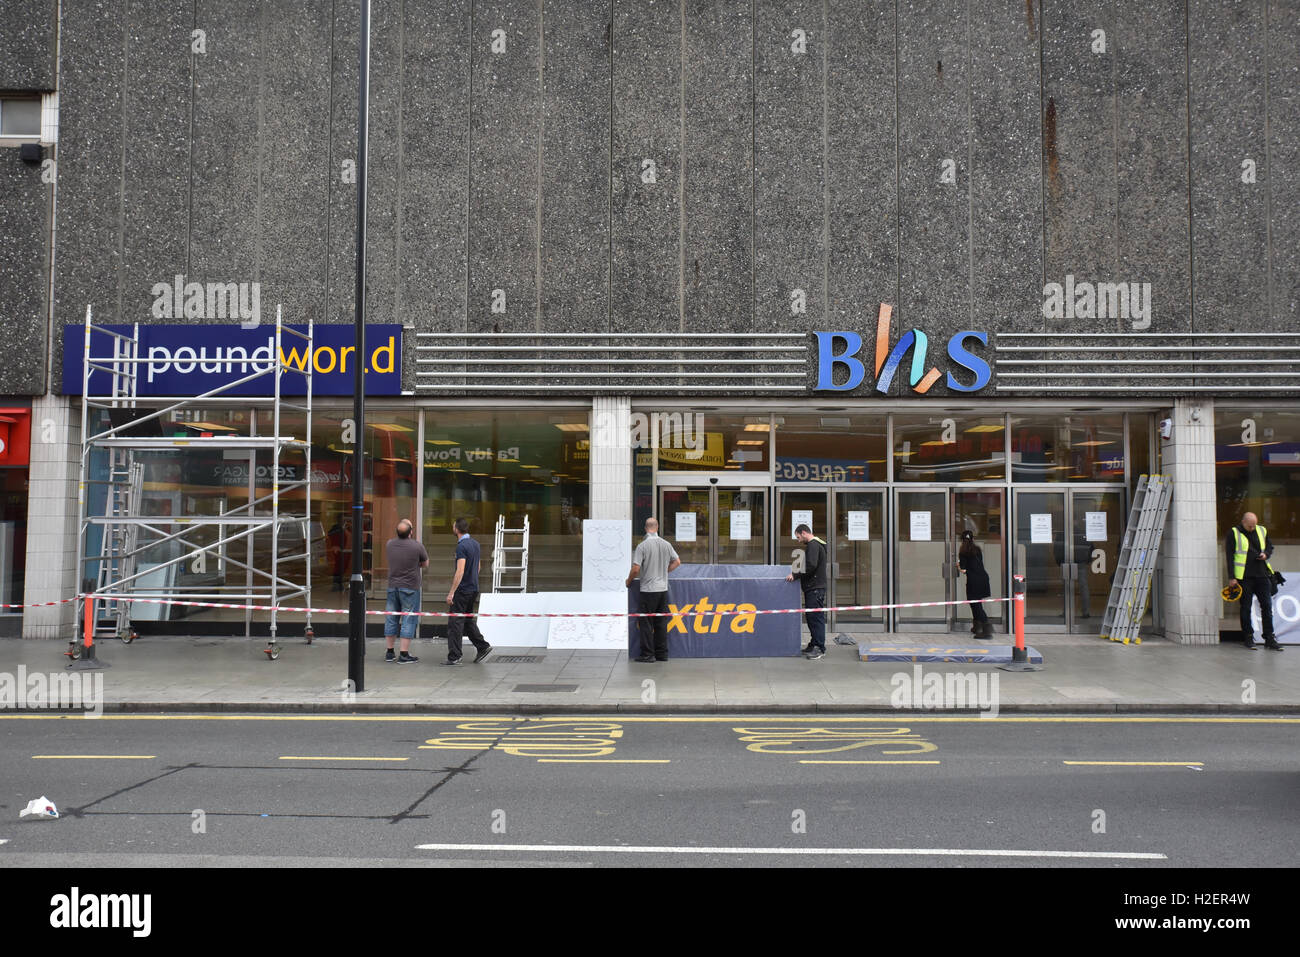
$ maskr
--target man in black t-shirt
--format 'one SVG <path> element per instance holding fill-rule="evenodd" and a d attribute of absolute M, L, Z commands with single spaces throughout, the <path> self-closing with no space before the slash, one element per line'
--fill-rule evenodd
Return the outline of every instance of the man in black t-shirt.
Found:
<path fill-rule="evenodd" d="M 798 574 L 803 592 L 803 604 L 805 609 L 824 608 L 827 583 L 826 570 L 827 551 L 825 542 L 815 537 L 807 524 L 801 524 L 796 529 L 796 537 L 805 547 L 805 560 L 804 571 Z M 826 617 L 824 611 L 806 611 L 805 618 L 810 634 L 809 644 L 803 649 L 803 654 L 811 661 L 825 656 L 825 627 Z M 793 581 L 796 576 L 793 572 L 787 577 L 787 581 Z"/>
<path fill-rule="evenodd" d="M 467 634 L 477 651 L 474 663 L 482 662 L 490 653 L 493 647 L 483 638 L 473 617 L 459 617 L 459 615 L 472 614 L 479 596 L 478 576 L 480 564 L 480 546 L 469 534 L 469 520 L 462 517 L 455 521 L 453 528 L 458 540 L 455 552 L 455 567 L 453 579 L 446 599 L 451 613 L 448 620 L 448 657 L 445 664 L 456 665 L 462 657 L 462 631 Z"/>

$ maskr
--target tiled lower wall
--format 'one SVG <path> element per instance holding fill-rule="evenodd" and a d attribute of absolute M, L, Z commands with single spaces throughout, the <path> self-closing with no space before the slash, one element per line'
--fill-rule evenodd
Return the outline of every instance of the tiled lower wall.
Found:
<path fill-rule="evenodd" d="M 1166 637 L 1183 644 L 1216 644 L 1219 640 L 1220 591 L 1223 586 L 1225 560 L 1217 540 L 1216 493 L 1214 462 L 1214 406 L 1210 399 L 1178 399 L 1171 413 L 1173 428 L 1171 438 L 1161 439 L 1164 472 L 1173 478 L 1173 497 L 1161 549 L 1163 568 L 1163 601 Z"/>
<path fill-rule="evenodd" d="M 67 397 L 47 395 L 33 399 L 29 484 L 29 507 L 24 602 L 28 604 L 58 600 L 74 596 L 78 591 L 76 580 L 76 559 L 78 512 L 77 488 L 80 450 L 80 407 Z M 75 603 L 50 607 L 25 609 L 23 638 L 74 638 Z"/>

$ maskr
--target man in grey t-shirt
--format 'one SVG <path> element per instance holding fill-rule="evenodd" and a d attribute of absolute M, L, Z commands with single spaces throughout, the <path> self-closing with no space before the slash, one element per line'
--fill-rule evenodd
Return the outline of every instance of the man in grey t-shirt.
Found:
<path fill-rule="evenodd" d="M 386 662 L 413 663 L 419 659 L 409 654 L 410 642 L 417 635 L 418 617 L 414 615 L 400 615 L 391 613 L 419 611 L 420 604 L 421 569 L 428 565 L 428 555 L 421 543 L 412 537 L 413 524 L 404 518 L 397 523 L 395 530 L 397 537 L 387 542 L 386 557 L 389 570 L 386 609 L 389 614 L 385 617 Z M 401 656 L 395 656 L 394 641 L 401 631 Z"/>
<path fill-rule="evenodd" d="M 646 536 L 636 549 L 631 570 L 624 584 L 629 588 L 633 579 L 641 577 L 640 612 L 645 613 L 660 613 L 668 611 L 667 594 L 667 575 L 681 565 L 677 553 L 669 543 L 658 536 L 658 521 L 652 517 L 645 521 Z M 666 621 L 663 617 L 639 618 L 641 655 L 634 660 L 645 663 L 668 660 L 668 644 L 666 630 Z"/>

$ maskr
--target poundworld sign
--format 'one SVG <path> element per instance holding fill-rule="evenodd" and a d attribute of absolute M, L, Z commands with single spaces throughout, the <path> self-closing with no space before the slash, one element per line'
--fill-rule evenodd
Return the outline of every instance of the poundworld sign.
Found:
<path fill-rule="evenodd" d="M 140 325 L 139 358 L 150 362 L 137 364 L 137 396 L 195 396 L 274 368 L 275 332 L 264 326 L 247 330 L 238 325 L 171 325 Z M 352 395 L 354 391 L 355 334 L 353 324 L 316 325 L 313 329 L 313 344 L 309 357 L 306 340 L 294 335 L 281 336 L 281 359 L 296 372 L 285 371 L 281 381 L 282 395 L 305 395 L 308 362 L 313 372 L 313 393 L 318 396 Z M 402 327 L 398 324 L 367 325 L 365 386 L 367 395 L 398 395 L 401 391 L 401 353 Z M 64 326 L 63 395 L 80 395 L 83 383 L 84 325 Z M 273 396 L 275 379 L 269 373 L 230 389 L 227 395 Z M 97 366 L 111 366 L 114 339 L 105 333 L 92 331 L 90 353 Z M 97 367 L 91 374 L 91 393 L 103 395 L 111 391 L 111 374 Z M 103 328 L 131 337 L 133 327 L 127 323 Z M 306 333 L 306 325 L 288 325 L 284 327 Z"/>

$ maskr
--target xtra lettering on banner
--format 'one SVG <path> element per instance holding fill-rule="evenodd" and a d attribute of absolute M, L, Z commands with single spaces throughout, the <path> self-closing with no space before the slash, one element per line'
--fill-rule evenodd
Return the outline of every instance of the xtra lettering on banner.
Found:
<path fill-rule="evenodd" d="M 682 565 L 668 576 L 668 611 L 674 616 L 666 619 L 669 657 L 759 657 L 790 656 L 799 655 L 801 614 L 754 614 L 760 610 L 800 608 L 802 597 L 798 584 L 784 581 L 790 569 L 785 566 L 749 565 Z M 641 618 L 629 618 L 629 651 L 632 658 L 640 654 L 639 630 Z M 639 611 L 639 580 L 635 580 L 629 592 L 629 611 Z"/>
<path fill-rule="evenodd" d="M 1274 626 L 1275 635 L 1279 643 L 1290 644 L 1300 644 L 1300 572 L 1281 571 L 1286 581 L 1272 598 Z M 1252 617 L 1256 642 L 1262 639 L 1262 626 L 1258 604 L 1254 601 L 1252 609 Z M 1227 617 L 1231 620 L 1237 618 L 1237 613 L 1234 609 Z"/>
<path fill-rule="evenodd" d="M 140 325 L 139 359 L 151 360 L 138 366 L 138 396 L 196 396 L 258 373 L 272 373 L 276 336 L 273 325 L 246 329 L 236 324 L 206 325 Z M 305 395 L 306 389 L 305 371 L 309 362 L 313 373 L 313 393 L 318 396 L 352 395 L 355 370 L 355 332 L 352 324 L 315 324 L 310 356 L 305 338 L 285 333 L 281 339 L 281 359 L 296 372 L 286 371 L 280 382 L 282 395 Z M 399 395 L 401 391 L 401 356 L 402 328 L 400 324 L 373 324 L 366 327 L 366 360 L 365 386 L 367 395 Z M 64 325 L 63 395 L 80 395 L 83 387 L 84 325 Z M 229 390 L 226 395 L 273 396 L 274 374 L 264 374 Z M 113 355 L 113 338 L 105 333 L 92 331 L 90 355 L 96 361 Z M 105 394 L 111 391 L 110 373 L 96 368 L 91 375 L 91 394 Z M 129 336 L 133 333 L 131 324 L 104 325 L 104 329 Z M 306 333 L 307 325 L 286 324 L 284 328 Z M 112 365 L 103 360 L 94 365 Z"/>

